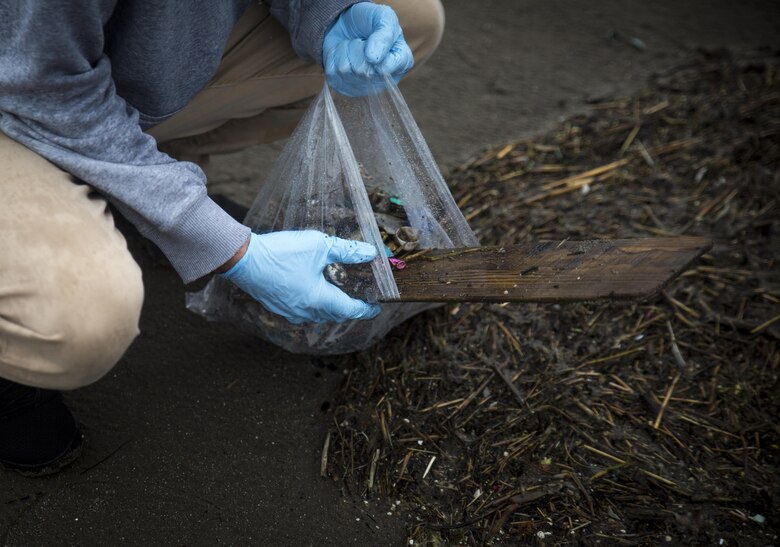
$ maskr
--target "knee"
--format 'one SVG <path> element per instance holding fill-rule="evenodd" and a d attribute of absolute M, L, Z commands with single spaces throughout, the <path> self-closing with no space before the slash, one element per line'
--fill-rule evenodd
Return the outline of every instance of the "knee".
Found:
<path fill-rule="evenodd" d="M 125 259 L 119 263 L 114 262 L 109 268 L 89 273 L 79 272 L 78 281 L 69 287 L 61 286 L 61 296 L 53 313 L 52 338 L 54 343 L 49 345 L 42 360 L 43 376 L 36 383 L 42 387 L 63 390 L 75 389 L 93 383 L 108 373 L 120 359 L 139 333 L 138 327 L 144 292 L 140 269 L 125 250 Z"/>
<path fill-rule="evenodd" d="M 443 35 L 445 23 L 444 9 L 440 0 L 387 0 L 387 4 L 391 6 L 398 16 L 406 40 L 413 52 L 416 66 L 423 64 L 439 45 Z"/>

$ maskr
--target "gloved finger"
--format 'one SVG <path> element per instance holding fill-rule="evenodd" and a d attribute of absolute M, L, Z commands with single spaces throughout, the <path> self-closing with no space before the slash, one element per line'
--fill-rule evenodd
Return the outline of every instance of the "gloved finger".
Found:
<path fill-rule="evenodd" d="M 356 264 L 369 262 L 376 257 L 377 251 L 374 245 L 366 242 L 342 239 L 337 237 L 328 237 L 328 243 L 330 244 L 327 256 L 327 263 L 331 263 L 335 262 L 349 264 Z"/>
<path fill-rule="evenodd" d="M 399 40 L 393 47 L 385 59 L 377 70 L 380 74 L 395 75 L 403 75 L 411 69 L 414 63 L 413 54 L 407 43 L 403 40 Z"/>
<path fill-rule="evenodd" d="M 329 79 L 337 74 L 336 59 L 336 55 L 332 54 L 329 54 L 325 57 L 324 70 L 327 78 Z"/>
<path fill-rule="evenodd" d="M 342 77 L 351 73 L 352 71 L 352 67 L 349 56 L 347 53 L 347 47 L 345 44 L 343 47 L 344 49 L 343 54 L 337 56 L 336 65 L 336 71 L 338 75 Z"/>
<path fill-rule="evenodd" d="M 401 29 L 395 12 L 389 6 L 377 6 L 373 14 L 373 31 L 366 41 L 365 48 L 365 55 L 369 63 L 374 65 L 382 62 L 401 33 Z"/>
<path fill-rule="evenodd" d="M 347 57 L 349 61 L 349 70 L 343 74 L 351 73 L 362 78 L 370 78 L 375 72 L 373 66 L 368 63 L 365 55 L 363 42 L 360 40 L 352 40 L 347 44 L 346 49 Z"/>
<path fill-rule="evenodd" d="M 353 96 L 347 92 L 347 87 L 342 78 L 337 65 L 338 60 L 336 55 L 329 55 L 325 63 L 325 74 L 327 83 L 335 90 L 344 95 Z"/>
<path fill-rule="evenodd" d="M 369 319 L 376 317 L 382 309 L 378 304 L 370 304 L 358 299 L 354 299 L 335 286 L 323 280 L 323 286 L 320 293 L 323 305 L 318 311 L 317 316 L 324 319 L 339 322 L 343 322 L 348 320 Z"/>

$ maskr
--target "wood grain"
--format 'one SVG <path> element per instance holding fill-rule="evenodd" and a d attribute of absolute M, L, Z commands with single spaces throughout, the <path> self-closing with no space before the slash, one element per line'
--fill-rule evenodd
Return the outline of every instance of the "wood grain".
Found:
<path fill-rule="evenodd" d="M 394 271 L 402 302 L 547 302 L 642 298 L 655 294 L 669 281 L 684 271 L 690 263 L 711 248 L 711 240 L 696 237 L 537 242 L 505 247 L 488 247 L 433 251 L 409 261 L 405 269 Z"/>

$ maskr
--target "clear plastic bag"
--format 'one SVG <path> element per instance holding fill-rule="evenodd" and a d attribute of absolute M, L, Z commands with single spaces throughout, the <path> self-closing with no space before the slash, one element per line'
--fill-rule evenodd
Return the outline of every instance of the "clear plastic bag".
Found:
<path fill-rule="evenodd" d="M 291 137 L 243 222 L 257 233 L 299 229 L 314 229 L 346 239 L 359 239 L 373 244 L 381 251 L 376 259 L 367 265 L 327 267 L 325 275 L 351 296 L 371 302 L 383 301 L 381 313 L 374 319 L 341 323 L 293 325 L 283 318 L 270 312 L 230 282 L 215 276 L 201 292 L 187 294 L 187 308 L 209 319 L 228 321 L 292 352 L 311 354 L 340 354 L 366 349 L 382 338 L 388 331 L 413 315 L 436 305 L 394 302 L 399 296 L 387 254 L 409 253 L 422 248 L 447 248 L 478 245 L 476 238 L 455 203 L 421 134 L 396 86 L 388 79 L 386 91 L 359 98 L 334 96 L 326 85 L 314 101 Z"/>

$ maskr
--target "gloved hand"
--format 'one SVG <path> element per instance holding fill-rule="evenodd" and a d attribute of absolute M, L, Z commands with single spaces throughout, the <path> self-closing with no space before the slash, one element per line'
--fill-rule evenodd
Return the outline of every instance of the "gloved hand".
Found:
<path fill-rule="evenodd" d="M 360 2 L 344 10 L 326 33 L 323 44 L 323 62 L 327 81 L 339 93 L 349 96 L 362 96 L 384 89 L 384 75 L 388 75 L 395 83 L 399 82 L 402 76 L 412 68 L 414 61 L 411 50 L 405 41 L 396 14 L 390 7 L 369 2 Z"/>
<path fill-rule="evenodd" d="M 318 323 L 329 321 L 342 322 L 353 319 L 371 319 L 380 312 L 380 305 L 371 305 L 351 297 L 326 280 L 323 274 L 324 267 L 331 263 L 357 264 L 371 261 L 376 255 L 376 248 L 369 243 L 347 240 L 328 236 L 318 231 L 306 230 L 302 231 L 284 231 L 260 235 L 252 233 L 246 253 L 231 269 L 221 275 L 230 280 L 266 307 L 269 311 L 279 314 L 295 324 L 311 321 Z"/>

